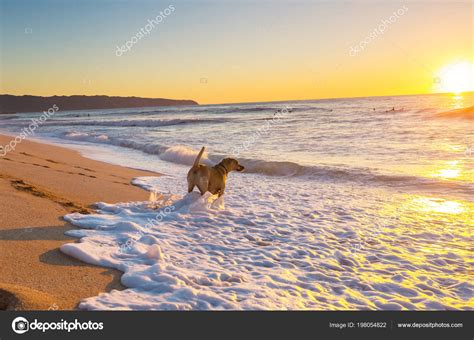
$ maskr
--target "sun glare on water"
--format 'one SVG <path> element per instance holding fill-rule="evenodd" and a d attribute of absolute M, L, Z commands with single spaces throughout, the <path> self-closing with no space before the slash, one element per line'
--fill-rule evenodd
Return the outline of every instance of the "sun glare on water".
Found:
<path fill-rule="evenodd" d="M 423 213 L 434 212 L 438 213 L 451 214 L 459 214 L 464 212 L 465 210 L 462 203 L 456 201 L 452 201 L 441 199 L 434 198 L 430 197 L 420 197 L 413 198 L 412 204 L 417 207 L 418 210 Z"/>
<path fill-rule="evenodd" d="M 455 179 L 461 176 L 461 169 L 460 165 L 458 161 L 448 161 L 440 164 L 434 171 L 435 172 L 431 172 L 430 177 L 437 177 L 444 180 Z"/>
<path fill-rule="evenodd" d="M 474 65 L 472 62 L 462 61 L 463 62 L 458 62 L 447 65 L 440 70 L 437 74 L 436 78 L 436 91 L 441 92 L 446 92 L 450 93 L 459 94 L 465 92 L 474 91 Z"/>

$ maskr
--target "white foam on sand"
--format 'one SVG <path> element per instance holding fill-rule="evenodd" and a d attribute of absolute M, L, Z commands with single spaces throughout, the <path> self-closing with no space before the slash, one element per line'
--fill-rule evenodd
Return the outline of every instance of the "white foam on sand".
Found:
<path fill-rule="evenodd" d="M 272 178 L 249 174 L 230 173 L 225 199 L 208 194 L 185 193 L 185 170 L 176 169 L 175 176 L 136 178 L 133 183 L 151 192 L 150 201 L 113 204 L 98 203 L 98 214 L 68 214 L 65 219 L 81 229 L 68 231 L 68 235 L 80 238 L 80 242 L 62 245 L 61 251 L 88 263 L 117 269 L 124 272 L 121 281 L 128 289 L 106 293 L 83 300 L 78 308 L 91 310 L 114 309 L 149 310 L 154 309 L 178 310 L 241 309 L 445 309 L 454 308 L 467 309 L 473 307 L 472 288 L 467 273 L 470 265 L 463 247 L 469 244 L 471 238 L 461 229 L 457 235 L 446 236 L 445 229 L 415 229 L 406 212 L 407 228 L 395 220 L 381 199 L 378 206 L 369 205 L 366 192 L 344 186 L 327 185 L 284 178 L 276 182 Z M 453 244 L 450 248 L 442 247 L 446 242 Z"/>

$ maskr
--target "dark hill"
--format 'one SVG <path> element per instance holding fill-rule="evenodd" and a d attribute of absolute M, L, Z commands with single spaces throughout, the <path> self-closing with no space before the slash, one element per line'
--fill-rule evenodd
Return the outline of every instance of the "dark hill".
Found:
<path fill-rule="evenodd" d="M 122 97 L 112 97 L 100 95 L 96 96 L 75 95 L 71 96 L 57 96 L 47 97 L 24 95 L 25 96 L 4 95 L 0 95 L 0 113 L 33 112 L 46 111 L 54 105 L 58 106 L 60 111 L 73 110 L 100 109 L 122 108 L 141 107 L 168 106 L 191 105 L 198 105 L 198 103 L 192 100 L 178 100 L 158 98 Z"/>

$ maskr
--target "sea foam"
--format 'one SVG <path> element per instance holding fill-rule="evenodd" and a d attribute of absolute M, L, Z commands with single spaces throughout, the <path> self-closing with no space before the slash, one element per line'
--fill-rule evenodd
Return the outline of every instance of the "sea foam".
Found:
<path fill-rule="evenodd" d="M 252 175 L 230 174 L 227 193 L 220 199 L 208 193 L 202 196 L 197 192 L 185 193 L 184 170 L 175 169 L 176 176 L 146 177 L 136 178 L 133 183 L 151 192 L 150 201 L 112 204 L 98 203 L 98 214 L 84 215 L 76 213 L 67 215 L 65 219 L 81 229 L 66 232 L 71 236 L 80 238 L 80 242 L 62 245 L 61 251 L 88 263 L 117 269 L 124 272 L 121 281 L 128 288 L 122 291 L 116 290 L 83 300 L 79 305 L 80 309 L 186 310 L 231 309 L 422 309 L 469 308 L 474 302 L 469 292 L 473 288 L 464 272 L 469 267 L 458 250 L 441 251 L 435 256 L 426 252 L 426 244 L 437 244 L 442 231 L 432 230 L 415 237 L 408 230 L 400 237 L 401 227 L 389 215 L 382 224 L 380 212 L 363 206 L 366 194 L 334 186 L 319 189 L 319 199 L 314 203 L 315 188 L 293 182 L 291 192 L 282 193 L 288 186 L 272 187 L 269 180 Z M 357 206 L 342 203 L 355 200 L 359 202 Z M 460 244 L 466 244 L 469 239 L 459 239 Z M 439 261 L 449 261 L 442 269 Z M 449 275 L 449 283 L 443 281 Z"/>

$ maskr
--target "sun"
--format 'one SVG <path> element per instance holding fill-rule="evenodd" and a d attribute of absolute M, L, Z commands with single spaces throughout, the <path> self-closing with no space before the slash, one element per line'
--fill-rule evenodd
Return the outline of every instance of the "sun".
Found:
<path fill-rule="evenodd" d="M 472 62 L 464 61 L 459 61 L 445 66 L 438 72 L 436 78 L 435 76 L 436 90 L 438 92 L 447 92 L 457 94 L 464 92 L 474 91 L 474 65 Z"/>

